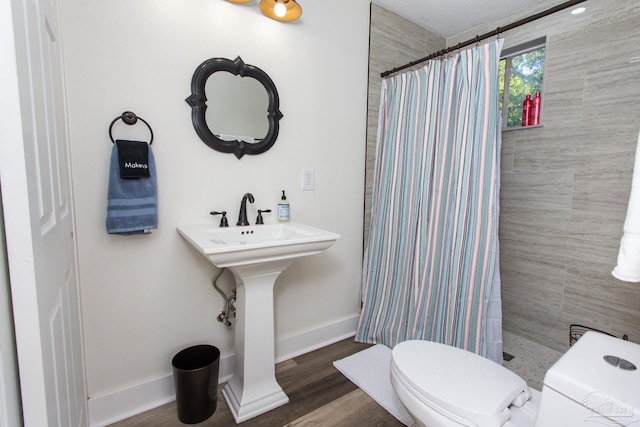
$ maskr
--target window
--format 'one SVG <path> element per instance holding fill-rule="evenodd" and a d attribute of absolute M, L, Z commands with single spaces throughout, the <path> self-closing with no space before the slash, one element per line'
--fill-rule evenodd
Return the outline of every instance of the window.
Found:
<path fill-rule="evenodd" d="M 500 86 L 500 109 L 502 113 L 503 128 L 521 127 L 523 116 L 523 102 L 529 93 L 533 99 L 537 93 L 542 93 L 545 59 L 546 36 L 524 44 L 503 50 L 499 68 Z"/>

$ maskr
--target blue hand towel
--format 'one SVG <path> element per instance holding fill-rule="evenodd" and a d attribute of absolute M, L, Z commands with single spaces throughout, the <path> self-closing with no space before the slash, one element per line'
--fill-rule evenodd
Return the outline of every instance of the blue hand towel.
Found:
<path fill-rule="evenodd" d="M 154 157 L 150 144 L 148 148 L 148 163 L 149 177 L 126 179 L 120 178 L 120 171 L 118 149 L 118 144 L 113 143 L 110 162 L 106 227 L 109 234 L 120 234 L 124 235 L 150 233 L 152 229 L 156 229 L 158 221 L 157 204 L 157 181 Z M 133 143 L 143 143 L 145 142 L 129 141 Z"/>

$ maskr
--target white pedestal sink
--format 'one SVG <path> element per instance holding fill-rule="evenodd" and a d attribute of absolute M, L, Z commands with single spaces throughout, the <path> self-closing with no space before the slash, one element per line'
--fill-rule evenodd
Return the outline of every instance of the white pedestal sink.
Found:
<path fill-rule="evenodd" d="M 201 253 L 217 267 L 228 268 L 233 272 L 237 284 L 236 295 L 235 350 L 234 372 L 231 379 L 223 389 L 223 395 L 237 423 L 244 421 L 287 403 L 289 399 L 277 382 L 275 376 L 274 325 L 273 306 L 273 289 L 276 279 L 295 259 L 319 253 L 331 246 L 341 236 L 324 230 L 298 223 L 219 228 L 211 225 L 187 225 L 178 227 L 178 232 Z"/>

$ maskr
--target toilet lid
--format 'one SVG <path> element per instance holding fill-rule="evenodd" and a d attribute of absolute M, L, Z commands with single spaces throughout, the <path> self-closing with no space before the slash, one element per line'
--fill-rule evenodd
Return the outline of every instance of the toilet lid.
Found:
<path fill-rule="evenodd" d="M 525 381 L 515 374 L 497 363 L 468 351 L 435 342 L 413 340 L 403 342 L 395 346 L 392 353 L 392 369 L 415 396 L 433 409 L 445 414 L 455 414 L 457 418 L 468 420 L 474 425 L 491 426 L 501 426 L 509 419 L 509 407 L 512 403 L 520 407 L 532 395 Z"/>

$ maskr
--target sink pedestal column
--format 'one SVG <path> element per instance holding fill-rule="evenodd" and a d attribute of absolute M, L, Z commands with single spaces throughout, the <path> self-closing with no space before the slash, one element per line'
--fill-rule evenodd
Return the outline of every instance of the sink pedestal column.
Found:
<path fill-rule="evenodd" d="M 255 265 L 237 266 L 229 267 L 236 279 L 236 309 L 234 374 L 222 391 L 223 395 L 237 423 L 241 422 L 288 403 L 289 399 L 277 382 L 275 376 L 274 315 L 273 290 L 275 282 L 279 275 L 291 264 L 292 260 L 286 260 Z"/>

